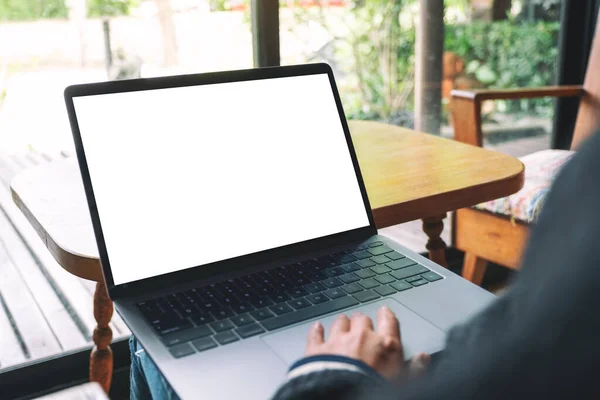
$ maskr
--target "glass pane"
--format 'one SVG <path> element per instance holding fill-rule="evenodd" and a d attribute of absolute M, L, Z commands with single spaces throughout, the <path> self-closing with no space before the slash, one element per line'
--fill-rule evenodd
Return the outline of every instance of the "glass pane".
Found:
<path fill-rule="evenodd" d="M 280 2 L 281 65 L 308 62 L 328 62 L 333 68 L 346 114 L 349 119 L 381 120 L 408 127 L 413 127 L 415 56 L 415 21 L 419 8 L 417 2 L 376 0 L 370 1 L 317 0 L 311 1 L 292 0 Z"/>
<path fill-rule="evenodd" d="M 556 84 L 556 67 L 560 26 L 560 0 L 515 0 L 511 1 L 472 1 L 471 7 L 460 6 L 461 1 L 454 1 L 456 8 L 449 7 L 446 11 L 443 96 L 447 107 L 450 89 L 518 88 L 547 86 Z M 492 101 L 484 103 L 482 113 L 484 137 L 484 145 L 515 156 L 519 156 L 550 147 L 550 138 L 555 101 L 551 98 L 533 99 Z M 452 136 L 452 129 L 448 126 L 444 133 Z"/>
<path fill-rule="evenodd" d="M 335 73 L 346 115 L 350 119 L 377 120 L 451 138 L 454 134 L 448 110 L 450 90 L 457 89 L 534 87 L 555 84 L 558 47 L 560 0 L 447 0 L 443 2 L 423 0 L 310 0 L 280 1 L 280 24 L 282 64 L 325 61 L 331 65 Z M 515 156 L 520 156 L 549 147 L 554 104 L 552 99 L 489 102 L 485 104 L 483 112 L 484 145 Z M 399 240 L 417 251 L 423 251 L 426 238 L 416 221 L 410 225 L 391 228 Z M 449 234 L 446 228 L 444 240 L 449 243 Z"/>
<path fill-rule="evenodd" d="M 95 323 L 92 308 L 95 283 L 79 279 L 59 266 L 11 198 L 9 187 L 12 178 L 25 169 L 73 157 L 72 137 L 64 106 L 63 91 L 67 85 L 86 82 L 185 73 L 191 73 L 252 67 L 252 45 L 248 1 L 166 0 L 21 0 L 0 2 L 0 37 L 13 40 L 0 40 L 0 331 L 0 370 L 25 362 L 38 359 L 90 344 Z M 112 322 L 114 338 L 130 335 L 127 327 L 115 313 Z"/>

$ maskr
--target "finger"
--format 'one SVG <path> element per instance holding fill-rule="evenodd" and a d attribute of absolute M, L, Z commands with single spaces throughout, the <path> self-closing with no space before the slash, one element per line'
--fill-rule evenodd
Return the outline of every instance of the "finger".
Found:
<path fill-rule="evenodd" d="M 358 312 L 354 314 L 353 314 L 350 321 L 352 330 L 356 329 L 360 329 L 373 330 L 373 324 L 371 319 L 367 316 L 359 312 Z"/>
<path fill-rule="evenodd" d="M 409 375 L 414 377 L 422 375 L 427 369 L 429 365 L 431 360 L 431 355 L 424 353 L 419 353 L 414 356 L 411 360 L 409 366 Z"/>
<path fill-rule="evenodd" d="M 384 306 L 378 310 L 377 315 L 377 325 L 376 332 L 382 336 L 390 336 L 394 338 L 400 339 L 400 329 L 398 320 L 392 311 L 388 307 Z"/>
<path fill-rule="evenodd" d="M 350 321 L 346 315 L 344 314 L 340 314 L 333 323 L 331 327 L 330 334 L 330 336 L 334 336 L 341 333 L 348 332 L 350 328 Z"/>
<path fill-rule="evenodd" d="M 306 351 L 307 353 L 312 349 L 324 343 L 324 329 L 321 323 L 317 320 L 311 327 L 308 333 L 307 340 Z"/>

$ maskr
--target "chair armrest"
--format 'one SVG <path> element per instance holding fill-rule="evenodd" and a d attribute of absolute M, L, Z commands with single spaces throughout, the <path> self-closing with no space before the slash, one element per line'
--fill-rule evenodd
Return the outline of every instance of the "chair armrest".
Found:
<path fill-rule="evenodd" d="M 454 136 L 455 140 L 482 147 L 483 142 L 481 124 L 481 102 L 488 100 L 503 100 L 533 98 L 548 97 L 574 97 L 582 95 L 584 92 L 583 86 L 577 85 L 572 86 L 554 86 L 535 88 L 476 90 L 469 91 L 467 90 L 455 90 L 451 91 L 451 96 L 450 109 L 452 117 L 454 129 Z"/>

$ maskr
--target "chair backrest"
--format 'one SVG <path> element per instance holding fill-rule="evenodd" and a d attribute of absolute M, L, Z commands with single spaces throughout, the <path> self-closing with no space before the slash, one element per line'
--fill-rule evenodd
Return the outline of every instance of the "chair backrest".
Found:
<path fill-rule="evenodd" d="M 571 149 L 576 150 L 583 141 L 600 127 L 600 14 L 596 26 L 596 30 L 588 63 L 584 85 L 584 93 L 581 100 L 571 145 Z"/>

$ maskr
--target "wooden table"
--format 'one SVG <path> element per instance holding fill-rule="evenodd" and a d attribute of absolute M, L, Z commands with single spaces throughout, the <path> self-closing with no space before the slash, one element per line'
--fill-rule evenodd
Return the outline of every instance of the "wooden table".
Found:
<path fill-rule="evenodd" d="M 509 195 L 519 190 L 523 184 L 524 167 L 517 159 L 502 154 L 402 128 L 374 122 L 350 121 L 350 128 L 377 226 L 381 228 L 417 219 L 423 219 L 423 227 L 429 238 L 427 245 L 431 259 L 442 265 L 446 265 L 444 252 L 446 245 L 440 237 L 446 213 L 485 201 Z M 112 352 L 109 345 L 113 334 L 108 324 L 114 311 L 102 277 L 96 244 L 78 167 L 75 159 L 55 162 L 27 170 L 15 177 L 11 184 L 13 198 L 60 265 L 74 275 L 97 282 L 94 300 L 94 314 L 97 324 L 93 337 L 95 345 L 90 358 L 90 380 L 99 382 L 107 391 L 110 386 L 112 371 Z"/>

